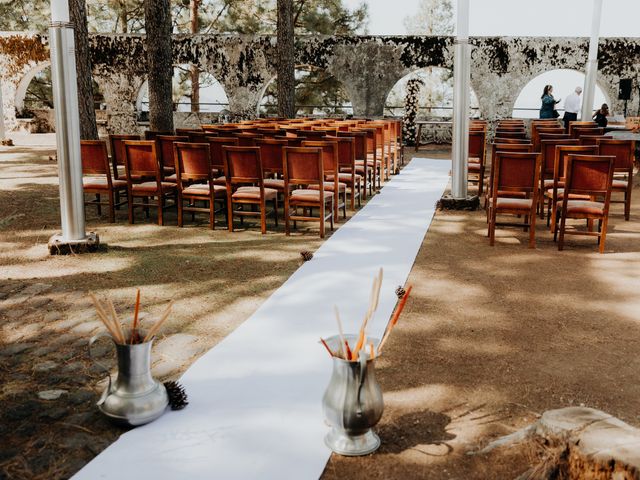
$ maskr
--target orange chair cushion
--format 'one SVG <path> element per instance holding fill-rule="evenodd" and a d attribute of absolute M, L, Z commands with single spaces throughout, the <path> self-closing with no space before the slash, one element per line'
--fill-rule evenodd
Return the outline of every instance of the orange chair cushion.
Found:
<path fill-rule="evenodd" d="M 341 182 L 350 183 L 352 178 L 350 173 L 339 173 L 339 181 Z M 328 181 L 332 181 L 334 180 L 334 176 L 332 175 L 328 175 L 327 178 Z M 355 181 L 361 180 L 361 175 L 356 174 L 355 177 Z"/>
<path fill-rule="evenodd" d="M 626 191 L 628 187 L 629 183 L 627 180 L 616 180 L 614 179 L 612 183 L 612 189 L 617 190 L 621 190 Z"/>
<path fill-rule="evenodd" d="M 208 184 L 192 184 L 187 187 L 183 188 L 182 193 L 186 196 L 201 196 L 208 197 L 210 193 Z M 226 192 L 226 187 L 218 185 L 213 185 L 214 195 L 217 196 L 223 196 Z"/>
<path fill-rule="evenodd" d="M 95 189 L 108 190 L 108 182 L 106 177 L 84 177 L 83 180 L 83 187 L 87 189 Z M 114 189 L 119 189 L 123 188 L 127 186 L 127 182 L 124 180 L 120 180 L 112 179 L 112 185 Z"/>
<path fill-rule="evenodd" d="M 478 174 L 481 170 L 481 166 L 480 163 L 469 163 L 468 166 L 468 170 L 472 172 L 478 172 Z"/>
<path fill-rule="evenodd" d="M 604 203 L 600 202 L 589 201 L 581 200 L 569 200 L 567 203 L 567 217 L 587 215 L 591 215 L 600 216 L 604 215 Z M 559 203 L 558 207 L 560 210 L 563 206 Z"/>
<path fill-rule="evenodd" d="M 260 201 L 260 187 L 246 186 L 244 187 L 239 187 L 232 195 L 232 200 L 249 200 Z M 264 188 L 264 196 L 265 200 L 271 200 L 277 197 L 277 190 L 269 188 Z"/>
<path fill-rule="evenodd" d="M 158 187 L 157 182 L 145 182 L 138 184 L 132 184 L 132 192 L 136 194 L 153 194 L 158 192 Z M 177 186 L 175 183 L 165 182 L 161 182 L 162 188 L 164 192 L 175 190 Z"/>
<path fill-rule="evenodd" d="M 174 173 L 170 175 L 165 175 L 164 180 L 167 182 L 176 183 L 177 181 L 177 175 Z"/>
<path fill-rule="evenodd" d="M 226 186 L 226 178 L 225 176 L 221 176 L 219 177 L 214 179 L 213 183 L 215 184 L 213 185 L 219 185 Z"/>
<path fill-rule="evenodd" d="M 569 199 L 584 200 L 589 200 L 592 198 L 588 195 L 582 194 L 576 194 L 574 193 L 569 195 Z M 563 188 L 559 188 L 558 190 L 557 188 L 557 199 L 561 201 L 564 197 L 564 190 Z M 550 197 L 552 196 L 552 190 L 548 192 Z"/>
<path fill-rule="evenodd" d="M 331 182 L 324 182 L 324 189 L 325 191 L 334 192 L 335 190 L 335 183 Z M 342 192 L 346 190 L 346 184 L 342 183 L 338 183 L 338 188 L 339 192 Z M 320 187 L 317 185 L 309 185 L 307 189 L 316 190 Z"/>
<path fill-rule="evenodd" d="M 263 182 L 265 187 L 278 190 L 284 190 L 284 180 L 282 179 L 264 179 Z"/>
<path fill-rule="evenodd" d="M 497 210 L 515 210 L 530 211 L 532 207 L 532 199 L 522 198 L 500 198 L 500 196 L 497 200 L 496 205 Z M 491 203 L 493 203 L 493 199 L 490 199 Z"/>
<path fill-rule="evenodd" d="M 314 202 L 319 203 L 320 199 L 320 195 L 319 190 L 305 189 L 296 189 L 291 192 L 290 199 L 291 202 Z M 333 192 L 329 192 L 325 191 L 324 195 L 325 203 L 330 202 L 333 196 Z"/>

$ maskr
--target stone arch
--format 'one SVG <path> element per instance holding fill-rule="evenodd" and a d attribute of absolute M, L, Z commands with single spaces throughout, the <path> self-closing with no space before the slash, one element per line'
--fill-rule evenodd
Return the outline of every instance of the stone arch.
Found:
<path fill-rule="evenodd" d="M 297 114 L 313 115 L 332 114 L 351 114 L 353 110 L 349 94 L 342 81 L 334 75 L 328 69 L 307 63 L 302 63 L 295 66 L 296 84 L 296 100 Z M 317 73 L 324 74 L 324 78 L 320 77 L 322 83 L 329 88 L 335 88 L 336 96 L 333 104 L 324 102 L 320 105 L 314 106 L 297 102 L 305 100 L 300 99 L 301 91 L 301 85 L 304 85 L 304 79 L 309 76 Z M 275 85 L 277 75 L 273 75 L 264 85 L 260 92 L 257 108 L 258 115 L 272 113 L 266 107 L 265 99 L 268 99 L 270 93 L 269 89 Z"/>
<path fill-rule="evenodd" d="M 397 80 L 393 86 L 388 92 L 385 100 L 384 113 L 387 115 L 402 116 L 405 97 L 404 89 L 408 81 L 412 78 L 420 78 L 427 83 L 431 82 L 433 86 L 438 87 L 436 93 L 436 98 L 430 101 L 422 96 L 423 101 L 419 102 L 423 109 L 422 117 L 423 115 L 439 117 L 451 117 L 453 112 L 452 108 L 453 96 L 453 71 L 448 67 L 432 65 L 427 67 L 415 68 L 405 73 L 401 78 Z M 475 112 L 480 113 L 480 107 L 477 95 L 472 85 L 470 88 L 470 102 L 471 114 L 475 116 Z M 432 107 L 437 106 L 446 107 L 439 109 L 434 109 L 430 112 L 423 112 L 426 106 Z M 440 103 L 439 105 L 425 105 L 433 101 Z M 393 105 L 389 102 L 401 102 L 397 105 Z"/>
<path fill-rule="evenodd" d="M 42 72 L 52 64 L 48 61 L 45 62 L 37 63 L 33 67 L 26 71 L 17 83 L 14 98 L 14 104 L 16 112 L 21 112 L 24 108 L 24 102 L 29 85 L 36 75 Z"/>
<path fill-rule="evenodd" d="M 545 84 L 554 84 L 554 96 L 563 100 L 558 106 L 562 109 L 564 98 L 574 91 L 575 86 L 583 86 L 585 74 L 581 71 L 574 68 L 555 68 L 537 71 L 527 76 L 520 77 L 521 87 L 517 90 L 511 106 L 512 116 L 521 116 L 525 118 L 537 118 L 538 114 L 540 95 Z M 596 92 L 593 105 L 599 107 L 604 102 L 612 106 L 613 97 L 606 79 L 599 74 L 596 80 Z M 524 100 L 523 95 L 531 100 Z M 563 90 L 557 89 L 559 84 Z"/>

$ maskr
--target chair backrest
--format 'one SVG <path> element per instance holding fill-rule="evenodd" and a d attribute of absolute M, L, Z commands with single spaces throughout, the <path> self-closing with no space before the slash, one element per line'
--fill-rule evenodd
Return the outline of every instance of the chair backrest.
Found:
<path fill-rule="evenodd" d="M 299 129 L 295 130 L 296 135 L 308 138 L 314 138 L 319 139 L 325 136 L 326 132 L 319 130 L 312 130 L 310 129 L 314 127 L 309 126 L 308 129 Z"/>
<path fill-rule="evenodd" d="M 578 138 L 583 135 L 604 135 L 604 128 L 596 127 L 574 127 L 571 136 L 574 138 Z"/>
<path fill-rule="evenodd" d="M 111 148 L 112 162 L 113 160 L 114 165 L 124 165 L 125 163 L 124 141 L 135 140 L 140 140 L 140 135 L 109 135 L 109 140 Z"/>
<path fill-rule="evenodd" d="M 322 149 L 323 155 L 323 169 L 326 174 L 332 174 L 336 173 L 338 166 L 338 141 L 317 141 L 309 140 L 302 142 L 302 147 L 318 147 Z"/>
<path fill-rule="evenodd" d="M 177 142 L 173 143 L 176 173 L 179 188 L 182 188 L 182 181 L 201 180 L 207 180 L 212 183 L 212 171 L 209 144 L 202 144 L 190 143 L 186 142 Z"/>
<path fill-rule="evenodd" d="M 502 128 L 496 130 L 496 135 L 499 135 L 500 137 L 507 138 L 516 138 L 525 139 L 526 137 L 526 132 L 523 130 L 511 130 Z"/>
<path fill-rule="evenodd" d="M 196 132 L 190 132 L 188 135 L 188 141 L 192 143 L 206 143 L 208 137 L 217 136 L 217 132 L 211 132 L 200 131 Z"/>
<path fill-rule="evenodd" d="M 161 164 L 164 167 L 168 167 L 175 168 L 174 152 L 173 143 L 176 142 L 187 142 L 190 138 L 186 136 L 170 136 L 158 135 L 155 140 L 158 142 L 158 152 Z"/>
<path fill-rule="evenodd" d="M 352 131 L 338 131 L 338 137 L 346 137 L 354 139 L 354 155 L 356 160 L 361 160 L 365 161 L 367 156 L 367 136 L 366 132 L 360 132 L 352 130 Z"/>
<path fill-rule="evenodd" d="M 590 121 L 573 121 L 569 122 L 569 126 L 568 131 L 569 135 L 573 135 L 573 132 L 574 128 L 583 127 L 585 126 L 590 127 L 597 127 L 597 124 L 592 120 Z"/>
<path fill-rule="evenodd" d="M 598 146 L 566 145 L 556 145 L 556 151 L 554 161 L 554 169 L 553 176 L 555 185 L 557 181 L 565 177 L 567 159 L 569 155 L 598 155 Z"/>
<path fill-rule="evenodd" d="M 501 137 L 496 136 L 494 139 L 494 143 L 507 144 L 507 143 L 516 144 L 526 144 L 530 143 L 530 140 L 526 139 L 507 138 Z"/>
<path fill-rule="evenodd" d="M 261 139 L 256 141 L 256 146 L 260 147 L 262 164 L 264 173 L 283 173 L 283 154 L 282 149 L 288 145 L 288 140 L 284 139 L 274 139 L 271 138 L 267 139 Z"/>
<path fill-rule="evenodd" d="M 540 155 L 536 153 L 504 152 L 496 152 L 495 160 L 493 190 L 492 197 L 496 198 L 499 191 L 513 191 L 531 193 L 536 191 L 539 179 L 540 163 Z"/>
<path fill-rule="evenodd" d="M 568 155 L 567 164 L 567 172 L 565 186 L 565 190 L 570 193 L 583 194 L 591 194 L 597 196 L 604 195 L 606 205 L 610 196 L 614 167 L 615 157 L 611 156 L 589 155 Z"/>
<path fill-rule="evenodd" d="M 190 133 L 204 133 L 204 130 L 201 128 L 196 127 L 192 128 L 176 128 L 175 131 L 175 135 L 178 136 L 187 136 L 187 138 Z"/>
<path fill-rule="evenodd" d="M 160 176 L 161 178 L 159 160 L 157 152 L 157 144 L 155 140 L 141 140 L 137 141 L 124 141 L 126 173 L 129 181 L 133 175 L 139 175 L 145 177 L 155 177 L 159 182 Z"/>
<path fill-rule="evenodd" d="M 376 130 L 372 128 L 368 128 L 359 126 L 360 127 L 350 129 L 350 131 L 363 132 L 366 134 L 366 154 L 372 154 L 377 157 L 377 150 L 378 146 L 376 138 Z"/>
<path fill-rule="evenodd" d="M 108 157 L 106 141 L 100 140 L 81 140 L 81 156 L 82 170 L 83 174 L 106 174 L 110 183 L 111 175 Z"/>
<path fill-rule="evenodd" d="M 566 146 L 574 145 L 574 146 L 579 144 L 578 140 L 566 138 L 554 138 L 552 139 L 542 139 L 540 143 L 541 163 L 542 172 L 548 175 L 552 175 L 554 171 L 555 158 L 557 145 L 568 145 Z M 569 137 L 567 135 L 562 137 Z"/>
<path fill-rule="evenodd" d="M 484 162 L 485 144 L 485 131 L 477 131 L 471 132 L 470 130 L 469 135 L 469 142 L 468 147 L 469 153 L 469 157 L 478 158 L 480 159 L 481 163 Z"/>
<path fill-rule="evenodd" d="M 338 148 L 338 165 L 351 168 L 353 173 L 355 166 L 355 141 L 354 137 L 338 136 L 340 137 L 327 137 L 330 141 L 337 142 Z"/>
<path fill-rule="evenodd" d="M 156 137 L 160 135 L 167 136 L 174 135 L 174 131 L 158 131 L 146 130 L 144 133 L 145 140 L 155 140 Z"/>
<path fill-rule="evenodd" d="M 234 135 L 239 141 L 238 146 L 255 146 L 255 141 L 263 138 L 263 135 L 254 133 L 235 133 Z"/>
<path fill-rule="evenodd" d="M 210 146 L 210 152 L 212 168 L 224 170 L 225 164 L 222 148 L 225 146 L 239 146 L 239 140 L 234 137 L 207 137 L 206 141 Z"/>
<path fill-rule="evenodd" d="M 283 149 L 284 159 L 284 177 L 286 185 L 300 185 L 317 184 L 321 182 L 324 177 L 323 160 L 322 148 L 304 147 L 286 147 Z M 320 188 L 321 196 L 324 189 Z"/>
<path fill-rule="evenodd" d="M 579 140 L 579 144 L 582 145 L 597 145 L 597 140 L 603 138 L 608 138 L 602 135 L 580 135 Z"/>
<path fill-rule="evenodd" d="M 225 172 L 227 185 L 257 183 L 262 187 L 263 174 L 259 147 L 251 146 L 223 146 L 222 150 L 226 168 Z"/>
<path fill-rule="evenodd" d="M 599 148 L 599 155 L 614 156 L 615 158 L 614 169 L 618 171 L 632 172 L 635 152 L 635 141 L 631 140 L 625 140 L 615 139 L 608 137 L 602 137 L 596 140 Z"/>

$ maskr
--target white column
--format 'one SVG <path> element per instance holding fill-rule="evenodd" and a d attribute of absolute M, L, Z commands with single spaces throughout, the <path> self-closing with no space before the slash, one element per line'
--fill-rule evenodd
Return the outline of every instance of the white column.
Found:
<path fill-rule="evenodd" d="M 598 68 L 598 49 L 599 35 L 601 20 L 602 6 L 603 0 L 593 0 L 593 10 L 591 34 L 585 80 L 581 115 L 583 121 L 591 120 L 592 116 L 595 93 L 596 80 Z"/>
<path fill-rule="evenodd" d="M 469 102 L 470 68 L 469 21 L 469 0 L 458 0 L 457 7 L 457 34 L 455 42 L 454 67 L 453 127 L 452 144 L 452 198 L 457 199 L 465 199 L 467 194 L 469 123 Z"/>
<path fill-rule="evenodd" d="M 80 139 L 79 118 L 73 26 L 69 22 L 69 9 L 68 0 L 51 0 L 52 20 L 49 39 L 51 52 L 52 83 L 56 126 L 57 158 L 58 163 L 61 215 L 62 242 L 74 242 L 86 239 L 82 177 L 82 169 L 80 153 Z"/>
<path fill-rule="evenodd" d="M 2 87 L 2 83 L 0 80 L 0 142 L 6 139 L 5 134 L 6 136 L 5 129 L 4 110 L 3 106 Z"/>

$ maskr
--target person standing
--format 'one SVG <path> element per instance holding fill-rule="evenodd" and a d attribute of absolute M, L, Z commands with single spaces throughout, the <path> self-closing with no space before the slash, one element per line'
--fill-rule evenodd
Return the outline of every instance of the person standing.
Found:
<path fill-rule="evenodd" d="M 567 133 L 569 129 L 569 122 L 577 120 L 577 116 L 580 111 L 581 107 L 581 103 L 580 96 L 582 92 L 582 88 L 579 86 L 577 86 L 574 92 L 568 96 L 565 100 L 564 107 L 565 112 L 563 118 L 564 126 Z"/>
<path fill-rule="evenodd" d="M 560 101 L 555 99 L 552 94 L 553 88 L 551 85 L 546 85 L 544 88 L 543 93 L 541 98 L 542 102 L 539 118 L 542 119 L 550 119 L 557 118 L 559 115 L 555 107 Z"/>

